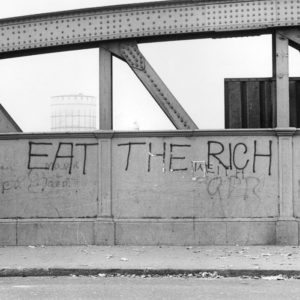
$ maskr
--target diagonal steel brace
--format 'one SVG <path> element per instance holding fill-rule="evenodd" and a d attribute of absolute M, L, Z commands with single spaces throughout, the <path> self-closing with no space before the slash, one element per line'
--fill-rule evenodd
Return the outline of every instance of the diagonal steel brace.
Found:
<path fill-rule="evenodd" d="M 175 97 L 170 91 L 142 54 L 139 49 L 136 42 L 127 42 L 125 43 L 111 43 L 101 44 L 100 46 L 113 54 L 113 55 L 126 62 L 146 88 L 163 111 L 174 125 L 176 129 L 185 130 L 194 130 L 198 128 L 191 118 L 183 108 Z"/>
<path fill-rule="evenodd" d="M 300 29 L 298 28 L 292 28 L 290 29 L 281 29 L 277 31 L 279 34 L 283 36 L 289 40 L 289 45 L 296 49 L 300 51 Z"/>

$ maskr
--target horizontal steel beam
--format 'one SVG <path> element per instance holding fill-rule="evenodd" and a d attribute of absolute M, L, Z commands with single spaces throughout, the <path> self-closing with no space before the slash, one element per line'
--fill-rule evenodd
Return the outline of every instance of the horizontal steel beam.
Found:
<path fill-rule="evenodd" d="M 150 3 L 104 7 L 72 11 L 59 12 L 0 20 L 0 53 L 4 54 L 14 52 L 27 53 L 23 50 L 42 49 L 45 53 L 45 48 L 51 52 L 51 48 L 57 49 L 57 47 L 89 44 L 94 42 L 135 38 L 147 38 L 158 39 L 164 36 L 175 36 L 179 39 L 183 38 L 189 34 L 202 33 L 231 32 L 261 30 L 271 29 L 277 27 L 300 26 L 300 0 L 214 0 L 195 0 L 193 1 L 166 1 Z"/>

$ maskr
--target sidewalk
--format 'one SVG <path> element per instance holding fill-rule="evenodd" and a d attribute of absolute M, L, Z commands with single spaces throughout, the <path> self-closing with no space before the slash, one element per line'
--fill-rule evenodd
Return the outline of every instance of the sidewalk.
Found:
<path fill-rule="evenodd" d="M 149 246 L 113 246 L 109 247 L 95 246 L 36 246 L 26 247 L 6 247 L 0 248 L 0 276 L 55 276 L 78 275 L 95 275 L 102 274 L 102 276 L 116 274 L 154 275 L 193 274 L 204 272 L 216 272 L 222 276 L 266 276 L 277 275 L 300 276 L 300 247 L 296 246 L 206 246 L 199 247 Z"/>

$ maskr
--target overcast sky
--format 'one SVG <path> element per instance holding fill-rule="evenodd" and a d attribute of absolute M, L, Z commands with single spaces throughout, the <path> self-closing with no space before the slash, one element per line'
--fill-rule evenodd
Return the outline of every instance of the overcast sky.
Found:
<path fill-rule="evenodd" d="M 241 77 L 271 77 L 271 37 L 266 35 L 258 37 L 216 40 L 212 39 L 145 44 L 140 45 L 140 49 L 151 64 L 186 110 L 201 129 L 224 129 L 224 78 Z M 0 101 L 24 131 L 50 131 L 50 102 L 51 96 L 66 94 L 82 94 L 98 96 L 98 49 L 85 50 L 0 60 Z M 154 101 L 129 68 L 124 63 L 114 58 L 114 129 L 133 129 L 138 124 L 141 129 L 173 129 L 172 125 L 160 110 Z M 148 2 L 150 1 L 98 0 L 1 0 L 0 18 L 56 11 L 128 3 Z M 290 49 L 290 76 L 300 76 L 300 55 L 295 49 Z"/>

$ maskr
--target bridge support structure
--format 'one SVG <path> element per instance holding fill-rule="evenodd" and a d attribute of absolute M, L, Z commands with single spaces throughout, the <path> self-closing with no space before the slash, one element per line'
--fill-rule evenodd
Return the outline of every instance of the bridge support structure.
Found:
<path fill-rule="evenodd" d="M 0 20 L 0 59 L 77 49 L 99 48 L 99 98 L 100 130 L 91 133 L 29 134 L 24 133 L 0 134 L 0 245 L 59 245 L 82 244 L 113 245 L 235 245 L 280 244 L 299 245 L 300 207 L 300 131 L 291 126 L 291 116 L 295 115 L 290 106 L 289 60 L 288 45 L 300 50 L 300 13 L 298 0 L 264 0 L 189 1 L 177 0 L 158 3 L 128 5 L 54 13 Z M 268 122 L 261 122 L 260 116 L 252 116 L 260 106 L 258 100 L 247 112 L 247 117 L 256 120 L 244 122 L 241 117 L 235 124 L 237 128 L 217 131 L 201 131 L 140 51 L 138 44 L 146 42 L 169 41 L 202 38 L 219 38 L 273 34 L 273 99 L 264 102 L 261 115 L 268 117 Z M 113 57 L 123 60 L 128 65 L 178 131 L 142 132 L 118 132 L 113 130 Z M 267 129 L 259 128 L 261 123 L 268 124 Z M 232 114 L 241 109 L 239 104 Z"/>

